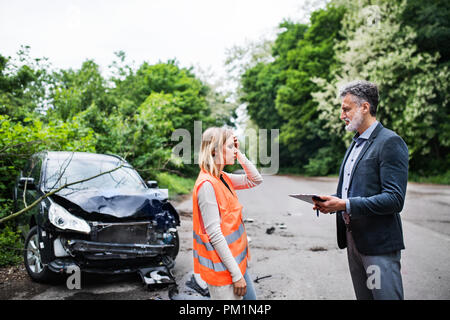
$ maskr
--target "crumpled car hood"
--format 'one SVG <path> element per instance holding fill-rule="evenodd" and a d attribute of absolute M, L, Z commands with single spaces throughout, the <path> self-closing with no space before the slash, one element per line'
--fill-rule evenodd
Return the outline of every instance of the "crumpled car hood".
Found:
<path fill-rule="evenodd" d="M 75 215 L 79 215 L 90 220 L 106 221 L 111 220 L 132 220 L 145 218 L 146 219 L 173 219 L 178 220 L 178 215 L 163 193 L 157 189 L 137 190 L 114 189 L 94 190 L 84 190 L 76 191 L 62 189 L 54 199 Z"/>

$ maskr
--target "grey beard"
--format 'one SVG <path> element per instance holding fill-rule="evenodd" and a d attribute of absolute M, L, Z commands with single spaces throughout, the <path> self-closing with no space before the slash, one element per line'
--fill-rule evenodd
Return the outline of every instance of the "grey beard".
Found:
<path fill-rule="evenodd" d="M 345 126 L 345 129 L 348 131 L 356 131 L 361 125 L 363 121 L 363 118 L 361 113 L 359 109 L 351 122 L 348 118 L 343 119 L 349 121 L 349 124 Z"/>

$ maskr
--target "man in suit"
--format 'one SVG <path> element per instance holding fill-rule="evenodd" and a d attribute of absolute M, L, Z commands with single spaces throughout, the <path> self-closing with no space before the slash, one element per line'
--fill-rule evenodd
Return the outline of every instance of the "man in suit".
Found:
<path fill-rule="evenodd" d="M 345 122 L 347 131 L 357 131 L 341 165 L 337 190 L 337 194 L 332 196 L 320 196 L 323 202 L 315 201 L 314 209 L 318 209 L 323 213 L 336 212 L 337 232 L 337 240 L 339 248 L 343 249 L 347 247 L 348 262 L 354 289 L 357 299 L 382 299 L 399 300 L 403 299 L 403 288 L 400 267 L 401 250 L 405 248 L 404 244 L 400 214 L 404 204 L 408 174 L 408 149 L 403 139 L 394 132 L 384 127 L 375 119 L 379 99 L 377 85 L 366 81 L 355 81 L 344 86 L 339 93 L 342 101 L 340 118 Z"/>

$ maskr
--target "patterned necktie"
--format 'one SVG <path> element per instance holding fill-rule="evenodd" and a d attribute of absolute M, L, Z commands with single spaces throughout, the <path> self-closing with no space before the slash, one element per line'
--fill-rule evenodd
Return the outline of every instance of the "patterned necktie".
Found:
<path fill-rule="evenodd" d="M 350 222 L 350 217 L 348 213 L 347 212 L 343 212 L 343 218 L 346 225 L 347 223 L 347 226 Z"/>

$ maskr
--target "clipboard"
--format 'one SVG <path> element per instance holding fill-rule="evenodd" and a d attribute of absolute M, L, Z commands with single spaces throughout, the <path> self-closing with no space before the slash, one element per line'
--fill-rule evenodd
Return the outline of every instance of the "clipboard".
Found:
<path fill-rule="evenodd" d="M 313 194 L 292 194 L 288 196 L 307 202 L 314 205 L 313 199 L 311 198 L 315 197 L 319 197 L 317 195 Z M 319 210 L 316 210 L 317 216 L 318 218 L 319 216 Z"/>
<path fill-rule="evenodd" d="M 314 194 L 291 194 L 288 196 L 307 202 L 311 204 L 314 204 L 312 197 L 318 197 L 318 195 Z"/>

